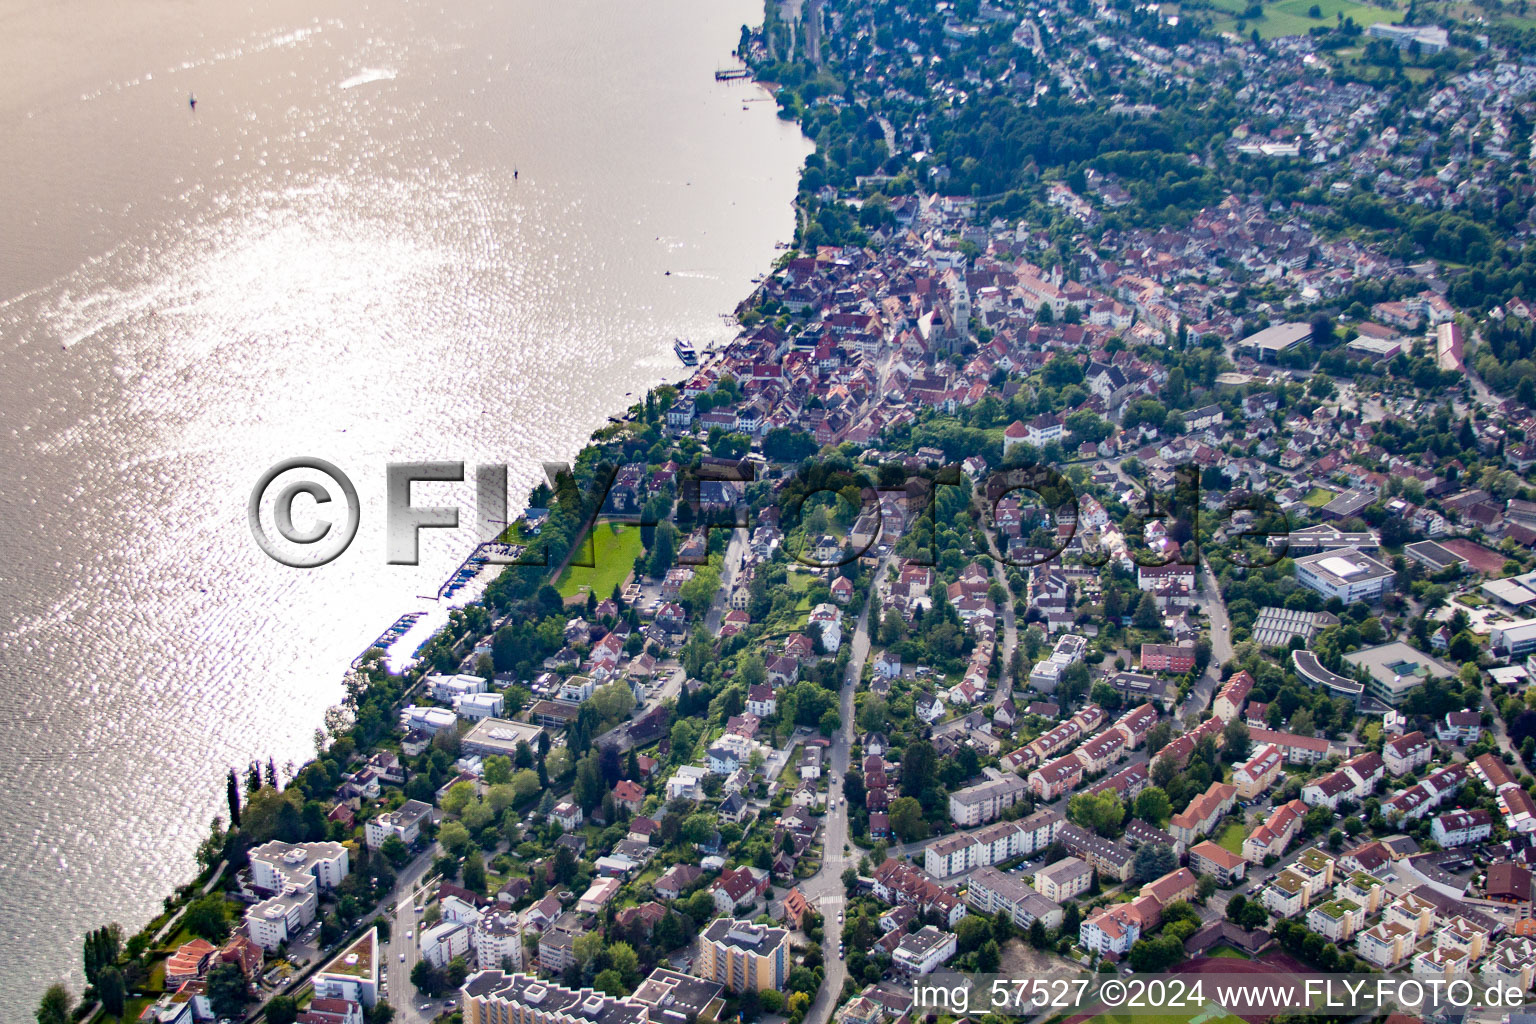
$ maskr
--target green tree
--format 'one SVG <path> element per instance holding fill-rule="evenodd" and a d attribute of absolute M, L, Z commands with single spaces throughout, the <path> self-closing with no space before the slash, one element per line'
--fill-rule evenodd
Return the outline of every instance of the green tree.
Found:
<path fill-rule="evenodd" d="M 398 869 L 404 865 L 411 857 L 409 849 L 402 839 L 397 835 L 392 834 L 380 845 L 380 852 L 391 865 Z"/>
<path fill-rule="evenodd" d="M 898 837 L 905 843 L 925 838 L 929 835 L 929 827 L 923 813 L 922 805 L 915 797 L 902 796 L 891 802 L 888 813 L 891 827 Z"/>
<path fill-rule="evenodd" d="M 1136 852 L 1133 862 L 1134 877 L 1141 882 L 1153 881 L 1178 868 L 1178 858 L 1170 846 L 1160 843 L 1144 843 Z"/>
<path fill-rule="evenodd" d="M 45 991 L 35 1015 L 37 1024 L 69 1024 L 73 1000 L 69 992 L 63 985 L 54 984 Z"/>
<path fill-rule="evenodd" d="M 1104 836 L 1114 835 L 1124 817 L 1125 809 L 1118 795 L 1112 790 L 1107 789 L 1096 794 L 1084 793 L 1071 796 L 1068 806 L 1068 816 L 1075 823 L 1084 828 L 1090 829 Z"/>
<path fill-rule="evenodd" d="M 294 997 L 283 995 L 278 995 L 267 1001 L 265 1013 L 267 1024 L 294 1024 L 297 1018 L 297 1006 Z"/>
<path fill-rule="evenodd" d="M 1171 816 L 1171 805 L 1165 792 L 1160 787 L 1148 786 L 1135 799 L 1135 817 L 1162 828 Z"/>
<path fill-rule="evenodd" d="M 121 1018 L 126 1004 L 127 989 L 123 973 L 114 964 L 102 968 L 98 973 L 95 987 L 97 995 L 100 1000 L 107 1015 Z"/>
<path fill-rule="evenodd" d="M 991 926 L 984 917 L 972 914 L 962 918 L 955 926 L 954 930 L 957 938 L 957 950 L 961 955 L 977 949 L 991 938 Z"/>
<path fill-rule="evenodd" d="M 486 869 L 482 855 L 476 848 L 469 853 L 462 868 L 462 881 L 465 888 L 477 893 L 484 895 L 487 887 Z"/>
<path fill-rule="evenodd" d="M 455 857 L 464 856 L 472 842 L 468 829 L 461 822 L 447 821 L 439 828 L 438 839 L 446 851 Z"/>
<path fill-rule="evenodd" d="M 220 963 L 209 971 L 206 979 L 208 996 L 215 1014 L 220 1017 L 239 1017 L 248 997 L 247 980 L 240 966 L 233 963 Z"/>
<path fill-rule="evenodd" d="M 215 943 L 220 942 L 228 935 L 229 929 L 225 900 L 222 894 L 216 892 L 199 898 L 188 905 L 183 918 L 183 925 L 193 934 Z"/>
<path fill-rule="evenodd" d="M 483 766 L 483 775 L 486 785 L 498 785 L 510 782 L 513 768 L 511 758 L 501 755 L 492 755 L 484 759 Z"/>

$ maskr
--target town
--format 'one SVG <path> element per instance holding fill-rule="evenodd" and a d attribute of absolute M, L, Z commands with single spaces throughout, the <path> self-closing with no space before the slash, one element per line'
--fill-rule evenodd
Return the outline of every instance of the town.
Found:
<path fill-rule="evenodd" d="M 739 52 L 819 147 L 803 173 L 798 240 L 736 312 L 740 332 L 604 428 L 491 548 L 520 555 L 396 674 L 383 644 L 360 657 L 307 765 L 231 768 L 227 808 L 198 853 L 202 871 L 138 934 L 107 924 L 85 938 L 86 1010 L 154 1024 L 263 1019 L 270 1024 L 771 1022 L 908 1024 L 913 978 L 948 971 L 1027 976 L 1164 972 L 1219 958 L 1316 971 L 1536 982 L 1536 697 L 1536 385 L 1529 110 L 1536 66 L 1511 18 L 1414 22 L 1366 4 L 1262 4 L 939 3 L 936 7 L 774 2 Z"/>

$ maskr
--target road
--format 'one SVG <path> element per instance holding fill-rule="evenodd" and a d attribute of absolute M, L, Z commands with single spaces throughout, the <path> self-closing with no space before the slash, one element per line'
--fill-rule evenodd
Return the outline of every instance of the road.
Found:
<path fill-rule="evenodd" d="M 1510 739 L 1506 725 L 1502 717 L 1499 713 L 1495 697 L 1489 684 L 1485 681 L 1483 691 L 1483 706 L 1492 712 L 1492 723 L 1491 730 L 1501 751 L 1507 752 L 1516 758 L 1516 765 L 1524 763 L 1519 751 L 1514 747 Z"/>
<path fill-rule="evenodd" d="M 1234 651 L 1231 641 L 1230 621 L 1215 577 L 1207 564 L 1202 563 L 1201 570 L 1203 574 L 1202 591 L 1198 604 L 1210 625 L 1211 659 L 1206 670 L 1191 689 L 1189 694 L 1177 711 L 1181 722 L 1192 722 L 1210 703 L 1218 687 L 1220 667 L 1233 659 Z"/>
<path fill-rule="evenodd" d="M 732 585 L 742 566 L 748 543 L 746 530 L 735 530 L 727 547 L 721 573 L 721 586 L 705 618 L 706 627 L 712 635 L 718 635 L 727 609 Z M 660 685 L 652 688 L 643 707 L 637 708 L 630 720 L 638 718 L 663 702 L 677 697 L 685 680 L 686 674 L 681 666 L 675 666 Z M 629 732 L 629 721 L 625 721 L 597 737 L 594 743 L 599 746 L 614 745 L 622 754 L 634 744 Z"/>
<path fill-rule="evenodd" d="M 847 900 L 841 877 L 845 868 L 857 864 L 857 858 L 844 851 L 848 841 L 848 810 L 841 792 L 841 782 L 848 770 L 853 737 L 854 699 L 869 652 L 869 612 L 880 581 L 885 575 L 888 559 L 882 559 L 875 569 L 869 597 L 859 617 L 851 643 L 851 656 L 840 697 L 842 726 L 833 738 L 831 753 L 832 780 L 829 784 L 829 809 L 824 821 L 824 853 L 821 867 L 817 874 L 799 884 L 801 891 L 822 912 L 824 923 L 823 953 L 825 966 L 824 980 L 804 1019 L 809 1024 L 825 1024 L 840 999 L 846 973 L 846 963 L 837 955 L 842 933 L 842 923 L 837 919 Z"/>
<path fill-rule="evenodd" d="M 723 559 L 721 574 L 721 585 L 705 618 L 705 625 L 710 635 L 718 635 L 727 609 L 729 597 L 736 576 L 740 570 L 748 543 L 747 531 L 743 529 L 734 529 L 731 533 L 729 542 Z"/>
<path fill-rule="evenodd" d="M 391 938 L 381 962 L 381 977 L 386 977 L 390 1004 L 396 1011 L 394 1020 L 400 1024 L 428 1024 L 441 1010 L 443 999 L 428 1001 L 410 983 L 410 973 L 420 958 L 419 933 L 423 916 L 414 912 L 418 901 L 425 907 L 427 887 L 422 884 L 441 848 L 435 843 L 397 873 L 393 899 L 396 909 L 391 921 Z M 425 1012 L 418 1008 L 427 1003 L 431 1008 Z M 444 999 L 454 997 L 451 992 Z"/>
<path fill-rule="evenodd" d="M 1003 602 L 1002 612 L 1003 626 L 1003 645 L 998 684 L 991 702 L 995 708 L 1011 697 L 1014 682 L 1011 671 L 1012 662 L 1017 643 L 1017 627 L 1013 601 L 1010 593 L 1009 598 Z M 1001 562 L 995 558 L 992 563 L 994 580 L 1008 592 L 1008 586 Z"/>

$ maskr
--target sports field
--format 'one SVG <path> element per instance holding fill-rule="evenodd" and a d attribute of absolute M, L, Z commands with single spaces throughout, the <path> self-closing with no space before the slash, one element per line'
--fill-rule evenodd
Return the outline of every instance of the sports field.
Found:
<path fill-rule="evenodd" d="M 1353 0 L 1280 0 L 1274 3 L 1262 3 L 1264 18 L 1244 20 L 1244 33 L 1256 29 L 1264 39 L 1293 35 L 1305 35 L 1312 27 L 1336 25 L 1340 16 L 1350 18 L 1363 27 L 1380 22 L 1400 21 L 1401 13 Z M 1237 24 L 1248 4 L 1245 0 L 1212 0 L 1213 6 L 1227 16 L 1217 18 L 1213 26 L 1219 31 L 1238 31 Z M 1319 17 L 1312 17 L 1311 10 L 1316 5 Z"/>

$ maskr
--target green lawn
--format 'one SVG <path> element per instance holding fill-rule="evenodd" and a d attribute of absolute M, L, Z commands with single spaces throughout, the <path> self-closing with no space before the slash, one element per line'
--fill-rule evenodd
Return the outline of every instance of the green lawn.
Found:
<path fill-rule="evenodd" d="M 1314 508 L 1320 508 L 1332 501 L 1336 493 L 1322 487 L 1314 487 L 1306 497 L 1302 499 L 1304 504 Z"/>
<path fill-rule="evenodd" d="M 1248 833 L 1246 826 L 1235 821 L 1227 825 L 1215 840 L 1218 845 L 1238 856 L 1242 856 L 1242 844 Z"/>
<path fill-rule="evenodd" d="M 1219 958 L 1250 959 L 1247 955 L 1231 946 L 1225 944 L 1221 944 L 1209 951 L 1207 955 L 1213 957 Z"/>
<path fill-rule="evenodd" d="M 639 526 L 604 521 L 597 524 L 593 530 L 595 567 L 568 565 L 557 581 L 557 588 L 562 597 L 584 599 L 589 591 L 596 594 L 599 600 L 609 597 L 615 586 L 623 583 L 631 574 L 635 560 L 642 551 L 642 535 Z"/>
<path fill-rule="evenodd" d="M 1400 13 L 1354 0 L 1279 0 L 1279 2 L 1263 4 L 1264 18 L 1245 21 L 1245 33 L 1256 28 L 1264 39 L 1293 35 L 1305 35 L 1312 27 L 1337 25 L 1338 14 L 1353 19 L 1358 25 L 1365 27 L 1375 23 L 1400 20 Z M 1213 24 L 1218 31 L 1237 31 L 1236 25 L 1247 5 L 1247 0 L 1213 0 L 1213 7 L 1227 14 Z M 1319 9 L 1320 17 L 1313 18 L 1309 12 L 1314 3 Z M 1305 502 L 1312 504 L 1310 496 Z"/>

